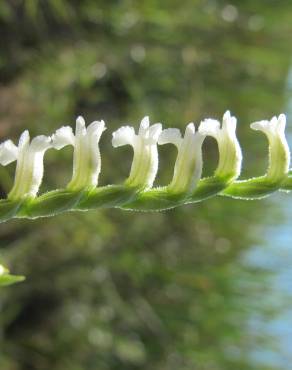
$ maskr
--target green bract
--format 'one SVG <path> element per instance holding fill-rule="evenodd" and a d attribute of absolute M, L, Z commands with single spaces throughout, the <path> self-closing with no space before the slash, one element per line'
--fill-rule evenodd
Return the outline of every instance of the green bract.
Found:
<path fill-rule="evenodd" d="M 115 207 L 134 210 L 164 210 L 184 204 L 197 202 L 218 194 L 235 198 L 248 199 L 262 198 L 278 190 L 292 191 L 292 171 L 289 172 L 290 154 L 285 135 L 286 116 L 283 114 L 270 120 L 255 122 L 251 125 L 252 129 L 261 131 L 267 136 L 269 145 L 269 165 L 266 175 L 246 180 L 237 180 L 240 174 L 242 161 L 241 149 L 236 136 L 236 119 L 227 111 L 223 117 L 222 123 L 213 119 L 204 119 L 196 130 L 194 123 L 188 124 L 183 137 L 178 129 L 163 129 L 160 123 L 151 125 L 147 116 L 142 121 L 137 135 L 133 127 L 125 126 L 113 133 L 112 144 L 115 148 L 124 145 L 131 145 L 134 153 L 130 174 L 123 184 L 98 187 L 98 177 L 101 170 L 101 158 L 99 148 L 99 140 L 106 126 L 103 121 L 92 122 L 86 129 L 84 118 L 77 117 L 75 136 L 70 126 L 61 127 L 51 137 L 37 136 L 30 141 L 28 130 L 21 135 L 18 146 L 9 140 L 0 145 L 0 163 L 5 166 L 14 161 L 17 161 L 14 185 L 7 198 L 0 201 L 0 220 L 5 221 L 14 217 L 34 218 L 53 215 L 70 210 L 85 210 L 106 207 Z M 74 149 L 73 160 L 73 176 L 66 189 L 59 189 L 37 196 L 43 175 L 43 159 L 47 149 L 61 149 L 67 145 L 72 145 Z M 175 163 L 173 177 L 169 185 L 164 187 L 153 187 L 158 168 L 158 145 L 173 144 L 177 149 L 177 158 Z M 202 146 L 206 136 L 211 136 L 216 139 L 219 151 L 219 162 L 213 177 L 201 178 L 203 164 L 202 153 Z"/>
<path fill-rule="evenodd" d="M 3 286 L 11 285 L 12 284 L 23 281 L 25 278 L 22 276 L 12 275 L 10 274 L 8 269 L 7 269 L 1 265 L 0 266 L 0 287 Z"/>

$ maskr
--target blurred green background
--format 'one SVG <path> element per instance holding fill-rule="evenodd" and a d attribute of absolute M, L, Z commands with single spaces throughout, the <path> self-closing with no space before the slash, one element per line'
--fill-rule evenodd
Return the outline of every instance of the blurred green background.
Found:
<path fill-rule="evenodd" d="M 190 370 L 287 370 L 291 366 L 292 326 L 290 307 L 292 303 L 292 255 L 288 247 L 292 245 L 291 218 L 291 196 L 277 194 L 267 200 L 248 202 L 217 197 L 204 202 L 161 213 L 136 213 L 113 209 L 69 214 L 33 221 L 15 220 L 0 225 L 0 260 L 15 273 L 27 275 L 26 282 L 0 290 L 0 370 Z M 32 135 L 50 134 L 63 124 L 73 125 L 77 115 L 84 115 L 87 121 L 104 118 L 108 129 L 101 139 L 102 165 L 100 184 L 121 183 L 128 174 L 132 155 L 129 148 L 112 149 L 110 141 L 112 132 L 124 123 L 138 124 L 143 115 L 149 115 L 153 122 L 162 122 L 165 127 L 184 127 L 190 121 L 198 122 L 205 117 L 220 118 L 227 108 L 239 118 L 238 133 L 244 156 L 243 177 L 263 174 L 267 163 L 267 145 L 263 136 L 249 130 L 249 122 L 291 110 L 289 100 L 292 94 L 291 67 L 292 4 L 291 0 L 170 0 L 166 1 L 92 0 L 1 0 L 0 5 L 0 136 L 2 141 L 8 138 L 16 140 L 24 129 L 29 128 Z M 71 175 L 72 149 L 49 151 L 45 159 L 45 177 L 41 192 L 66 185 Z M 160 167 L 157 184 L 167 184 L 172 175 L 176 150 L 163 145 L 160 150 Z M 215 141 L 208 139 L 204 148 L 204 176 L 213 172 L 218 156 Z M 0 191 L 4 198 L 12 183 L 14 168 L 0 167 Z"/>

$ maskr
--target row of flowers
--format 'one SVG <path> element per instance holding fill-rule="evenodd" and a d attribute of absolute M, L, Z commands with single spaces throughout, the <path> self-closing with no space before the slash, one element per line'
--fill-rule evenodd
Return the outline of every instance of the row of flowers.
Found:
<path fill-rule="evenodd" d="M 152 188 L 158 169 L 158 145 L 173 144 L 177 149 L 177 156 L 172 180 L 168 186 L 168 191 L 176 193 L 189 193 L 194 190 L 202 174 L 202 145 L 207 135 L 215 138 L 218 144 L 219 152 L 219 160 L 215 175 L 233 181 L 240 175 L 242 159 L 242 152 L 236 136 L 236 118 L 228 111 L 223 115 L 222 123 L 213 119 L 204 119 L 196 129 L 193 123 L 188 124 L 183 136 L 179 129 L 173 128 L 163 129 L 160 123 L 150 125 L 148 116 L 142 120 L 137 134 L 132 126 L 123 126 L 112 134 L 112 144 L 114 148 L 125 145 L 132 146 L 134 153 L 130 174 L 125 183 L 126 185 L 146 190 Z M 0 163 L 5 166 L 15 161 L 17 161 L 14 184 L 7 198 L 13 201 L 36 196 L 42 182 L 44 169 L 43 160 L 45 152 L 51 148 L 59 150 L 70 144 L 74 148 L 73 161 L 73 173 L 72 178 L 67 187 L 68 190 L 76 191 L 96 187 L 101 169 L 101 159 L 99 147 L 99 142 L 102 134 L 106 128 L 104 121 L 95 121 L 86 127 L 83 117 L 78 117 L 76 121 L 75 134 L 70 126 L 61 127 L 51 136 L 38 136 L 30 140 L 29 131 L 24 131 L 16 146 L 10 139 L 0 144 Z M 269 143 L 269 154 L 270 158 L 267 176 L 271 181 L 278 181 L 281 177 L 286 176 L 289 170 L 290 154 L 285 135 L 286 116 L 282 114 L 269 120 L 255 122 L 250 125 L 252 129 L 261 131 L 267 136 Z"/>

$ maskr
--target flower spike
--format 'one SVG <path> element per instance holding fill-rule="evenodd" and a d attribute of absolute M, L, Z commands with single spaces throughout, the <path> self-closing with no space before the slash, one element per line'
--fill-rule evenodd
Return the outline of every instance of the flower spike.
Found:
<path fill-rule="evenodd" d="M 227 110 L 223 116 L 222 127 L 219 121 L 212 119 L 205 119 L 201 124 L 199 128 L 199 132 L 206 135 L 211 136 L 215 138 L 218 144 L 219 154 L 219 162 L 217 168 L 214 175 L 224 179 L 228 179 L 229 181 L 234 180 L 239 176 L 241 171 L 242 155 L 241 149 L 238 140 L 236 136 L 236 123 L 237 121 L 235 117 L 231 116 L 230 112 Z"/>
<path fill-rule="evenodd" d="M 162 126 L 159 122 L 150 126 L 149 117 L 144 117 L 141 122 L 138 134 L 136 135 L 133 127 L 127 126 L 123 126 L 112 134 L 112 144 L 114 148 L 128 144 L 133 147 L 134 155 L 129 177 L 126 181 L 126 185 L 133 187 L 137 187 L 145 189 L 151 188 L 155 179 L 158 169 L 158 159 L 157 144 L 158 138 L 162 130 Z"/>
<path fill-rule="evenodd" d="M 163 130 L 159 138 L 158 143 L 162 145 L 170 143 L 176 145 L 178 152 L 174 170 L 173 178 L 171 182 L 168 186 L 168 190 L 175 193 L 185 193 L 187 194 L 194 190 L 195 187 L 202 174 L 202 145 L 206 135 L 196 131 L 193 123 L 189 123 L 186 128 L 184 138 L 181 137 L 180 130 L 171 128 Z"/>
<path fill-rule="evenodd" d="M 17 161 L 15 179 L 13 187 L 8 196 L 8 199 L 13 200 L 19 200 L 28 197 L 34 197 L 36 196 L 42 181 L 43 175 L 43 158 L 45 151 L 51 147 L 51 138 L 43 135 L 35 137 L 30 143 L 29 131 L 25 131 L 20 137 L 19 142 L 17 147 L 10 139 L 0 145 L 0 163 L 5 166 L 14 161 Z"/>
<path fill-rule="evenodd" d="M 66 187 L 70 190 L 79 190 L 89 188 L 96 187 L 98 182 L 98 177 L 101 170 L 101 158 L 98 144 L 102 134 L 105 129 L 105 125 L 104 121 L 93 121 L 86 129 L 84 120 L 81 116 L 76 119 L 76 126 L 75 135 L 74 135 L 71 127 L 65 126 L 57 130 L 52 137 L 53 143 L 53 147 L 58 150 L 59 150 L 68 145 L 72 145 L 74 148 L 73 163 L 73 174 L 72 179 Z"/>
<path fill-rule="evenodd" d="M 251 124 L 251 129 L 261 131 L 267 136 L 269 143 L 269 165 L 267 173 L 267 177 L 272 181 L 277 182 L 283 180 L 287 174 L 289 170 L 290 158 L 290 153 L 288 144 L 285 135 L 286 117 L 284 114 L 280 114 L 278 117 L 274 116 L 270 121 L 266 120 L 260 121 L 255 122 Z"/>
<path fill-rule="evenodd" d="M 37 218 L 52 215 L 70 210 L 84 210 L 105 207 L 115 207 L 123 209 L 142 211 L 153 210 L 164 210 L 176 207 L 182 204 L 195 203 L 216 195 L 226 196 L 238 199 L 259 199 L 265 197 L 278 190 L 292 191 L 292 169 L 289 170 L 290 153 L 285 134 L 286 116 L 282 114 L 269 120 L 255 122 L 251 125 L 252 129 L 264 132 L 269 140 L 269 167 L 266 175 L 247 179 L 236 179 L 240 174 L 242 158 L 241 148 L 236 136 L 236 119 L 227 111 L 223 116 L 222 124 L 215 119 L 206 119 L 201 122 L 197 131 L 193 123 L 188 124 L 182 137 L 180 130 L 173 128 L 163 130 L 160 123 L 150 125 L 148 116 L 142 119 L 138 133 L 131 126 L 124 126 L 113 133 L 112 146 L 132 145 L 134 152 L 129 178 L 121 185 L 109 185 L 96 188 L 101 167 L 101 161 L 99 149 L 99 140 L 106 126 L 103 121 L 92 122 L 87 128 L 82 117 L 77 117 L 75 135 L 69 125 L 59 128 L 52 137 L 38 136 L 30 140 L 28 130 L 22 134 L 17 147 L 10 139 L 0 144 L 0 164 L 5 166 L 12 162 L 17 161 L 14 185 L 7 198 L 0 200 L 0 223 L 15 217 Z M 46 150 L 52 147 L 58 150 L 69 144 L 74 147 L 72 178 L 66 189 L 58 189 L 36 196 L 43 178 L 43 158 Z M 169 143 L 174 144 L 178 151 L 172 180 L 168 186 L 152 188 L 158 169 L 158 155 L 157 144 L 163 145 Z M 214 175 L 201 179 L 203 162 L 202 157 L 202 144 L 208 134 L 217 140 L 219 152 L 219 162 Z"/>

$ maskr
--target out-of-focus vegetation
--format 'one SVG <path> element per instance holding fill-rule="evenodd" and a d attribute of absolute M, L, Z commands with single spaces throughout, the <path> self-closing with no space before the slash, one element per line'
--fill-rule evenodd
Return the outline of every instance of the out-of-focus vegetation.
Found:
<path fill-rule="evenodd" d="M 276 304 L 265 306 L 258 297 L 269 294 L 269 274 L 265 271 L 252 269 L 241 261 L 241 256 L 255 240 L 254 224 L 274 216 L 275 210 L 265 201 L 252 203 L 216 198 L 197 205 L 186 206 L 166 213 L 131 213 L 114 210 L 72 214 L 34 221 L 16 220 L 0 226 L 0 259 L 15 272 L 26 275 L 26 282 L 0 291 L 0 368 L 7 370 L 108 370 L 121 369 L 186 370 L 273 369 L 268 360 L 260 365 L 252 360 L 249 352 L 256 348 L 268 348 L 274 344 L 250 327 L 250 315 L 256 315 L 268 321 L 276 311 Z M 50 133 L 64 123 L 73 125 L 76 116 L 82 114 L 88 119 L 105 119 L 108 128 L 101 143 L 103 156 L 101 184 L 122 182 L 129 169 L 131 153 L 126 149 L 113 149 L 110 144 L 111 132 L 123 123 L 137 122 L 146 114 L 168 126 L 184 127 L 189 121 L 211 116 L 219 117 L 229 107 L 239 118 L 238 130 L 245 155 L 244 175 L 259 175 L 265 170 L 266 143 L 262 137 L 250 131 L 248 123 L 283 111 L 285 104 L 285 83 L 290 61 L 292 24 L 292 3 L 288 1 L 235 0 L 228 2 L 216 0 L 157 1 L 31 0 L 0 1 L 0 134 L 2 138 L 17 138 L 26 127 L 34 134 Z M 46 157 L 46 178 L 42 190 L 64 185 L 70 179 L 72 151 L 66 149 L 59 152 L 51 151 Z M 157 183 L 166 183 L 170 180 L 175 152 L 162 146 L 160 171 Z M 203 151 L 208 174 L 214 169 L 217 156 L 214 142 L 210 139 Z M 12 181 L 13 169 L 0 168 L 1 192 L 4 196 Z"/>

